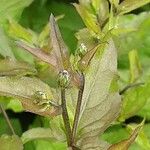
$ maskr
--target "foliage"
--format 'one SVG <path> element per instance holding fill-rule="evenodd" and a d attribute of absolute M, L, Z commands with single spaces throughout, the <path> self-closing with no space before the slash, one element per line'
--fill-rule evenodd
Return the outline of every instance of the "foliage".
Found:
<path fill-rule="evenodd" d="M 149 105 L 150 101 L 149 58 L 149 49 L 150 43 L 149 38 L 150 12 L 144 12 L 134 15 L 134 11 L 141 7 L 144 8 L 149 5 L 150 0 L 125 0 L 121 1 L 117 0 L 79 0 L 79 3 L 68 4 L 45 0 L 28 0 L 24 1 L 18 0 L 13 0 L 9 1 L 3 0 L 0 3 L 0 96 L 0 106 L 1 110 L 0 122 L 7 125 L 0 125 L 0 142 L 2 150 L 7 150 L 14 149 L 19 150 L 23 149 L 28 150 L 48 149 L 97 150 L 113 150 L 142 149 L 146 150 L 150 149 L 149 123 L 150 115 Z M 24 129 L 19 119 L 11 117 L 12 113 L 16 115 L 18 111 L 22 116 L 24 111 L 29 111 L 32 117 L 34 113 L 34 121 L 28 122 L 28 126 Z M 11 119 L 7 118 L 7 112 Z M 55 17 L 51 13 L 55 13 Z M 12 131 L 13 135 L 10 135 Z"/>

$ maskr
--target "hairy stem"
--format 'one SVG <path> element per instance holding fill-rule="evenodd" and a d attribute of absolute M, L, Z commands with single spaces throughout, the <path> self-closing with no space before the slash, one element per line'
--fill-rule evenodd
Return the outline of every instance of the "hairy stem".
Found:
<path fill-rule="evenodd" d="M 76 108 L 74 120 L 73 124 L 72 133 L 72 143 L 75 144 L 75 140 L 78 124 L 80 112 L 82 101 L 83 94 L 85 82 L 84 74 L 82 73 L 80 76 L 80 85 L 78 94 L 78 98 Z"/>
<path fill-rule="evenodd" d="M 142 82 L 140 83 L 138 83 L 130 84 L 126 86 L 121 90 L 120 90 L 119 94 L 121 95 L 125 93 L 128 89 L 142 85 L 144 85 L 144 83 Z"/>
<path fill-rule="evenodd" d="M 66 132 L 66 135 L 68 147 L 71 147 L 72 145 L 71 129 L 71 128 L 69 120 L 69 117 L 66 104 L 65 92 L 65 88 L 62 88 L 61 91 L 61 99 L 62 111 L 62 115 L 65 128 Z"/>
<path fill-rule="evenodd" d="M 11 124 L 10 120 L 2 105 L 0 103 L 0 109 L 2 112 L 7 123 L 13 135 L 16 135 L 12 125 Z"/>

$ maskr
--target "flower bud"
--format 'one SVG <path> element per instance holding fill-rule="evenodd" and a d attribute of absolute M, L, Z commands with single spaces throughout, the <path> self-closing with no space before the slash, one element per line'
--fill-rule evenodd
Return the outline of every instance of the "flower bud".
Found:
<path fill-rule="evenodd" d="M 83 44 L 85 43 L 81 43 L 77 51 L 77 52 L 81 58 L 82 57 L 87 53 L 87 47 Z"/>
<path fill-rule="evenodd" d="M 64 70 L 62 71 L 60 71 L 58 78 L 58 85 L 63 88 L 67 88 L 69 86 L 70 82 L 70 76 L 68 72 L 69 71 Z"/>

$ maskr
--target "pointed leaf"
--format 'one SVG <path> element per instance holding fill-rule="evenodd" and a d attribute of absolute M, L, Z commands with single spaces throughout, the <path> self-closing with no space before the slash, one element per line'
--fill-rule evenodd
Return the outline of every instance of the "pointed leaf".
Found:
<path fill-rule="evenodd" d="M 150 0 L 123 0 L 125 1 L 121 2 L 118 8 L 118 13 L 120 14 L 124 14 L 129 12 L 142 6 L 146 4 L 150 3 Z"/>
<path fill-rule="evenodd" d="M 110 92 L 110 89 L 112 81 L 116 75 L 117 67 L 117 53 L 114 44 L 112 40 L 110 40 L 104 51 L 100 53 L 101 52 L 98 51 L 102 49 L 99 49 L 92 59 L 88 70 L 85 76 L 85 87 L 83 95 L 83 102 L 81 106 L 80 118 L 79 122 L 78 133 L 77 141 L 78 140 L 79 147 L 84 147 L 84 144 L 83 144 L 86 139 L 92 140 L 92 139 L 97 137 L 105 131 L 105 130 L 110 124 L 118 116 L 120 109 L 120 97 L 117 91 L 111 90 Z M 93 147 L 93 145 L 89 143 L 88 147 L 89 149 Z M 99 147 L 99 143 L 95 143 L 96 146 Z"/>
<path fill-rule="evenodd" d="M 74 5 L 76 9 L 80 15 L 83 21 L 89 30 L 94 32 L 96 34 L 100 33 L 101 30 L 99 25 L 98 24 L 96 16 L 93 14 L 92 14 L 89 12 L 88 11 L 84 6 L 76 4 L 74 4 Z"/>
<path fill-rule="evenodd" d="M 7 135 L 2 135 L 0 138 L 0 142 L 1 148 L 0 149 L 3 150 L 23 150 L 23 145 L 21 139 L 16 135 L 9 136 Z"/>
<path fill-rule="evenodd" d="M 51 42 L 53 49 L 51 53 L 53 54 L 51 55 L 54 55 L 57 60 L 57 64 L 60 72 L 63 69 L 67 69 L 69 66 L 70 68 L 68 49 L 63 40 L 58 26 L 53 15 L 51 13 L 50 20 L 50 30 L 51 28 L 50 34 Z"/>
<path fill-rule="evenodd" d="M 45 111 L 39 111 L 44 108 L 40 105 L 35 104 L 34 100 L 36 100 L 36 99 L 35 95 L 37 91 L 40 91 L 46 94 L 48 98 L 49 99 L 55 103 L 59 102 L 58 101 L 57 99 L 53 98 L 52 91 L 48 85 L 44 83 L 40 80 L 36 78 L 22 77 L 21 78 L 15 77 L 0 77 L 0 95 L 5 96 L 14 97 L 19 99 L 23 105 L 23 106 L 26 111 L 30 111 L 30 112 L 45 116 L 53 116 L 57 115 L 61 113 L 61 108 L 59 107 L 55 107 L 53 106 L 48 109 L 43 110 Z"/>
<path fill-rule="evenodd" d="M 137 126 L 129 138 L 118 143 L 114 144 L 107 149 L 109 150 L 128 150 L 131 145 L 135 140 L 139 133 L 141 129 L 142 125 L 138 125 L 140 126 Z"/>
<path fill-rule="evenodd" d="M 56 60 L 55 57 L 54 57 L 51 55 L 49 55 L 42 50 L 42 49 L 35 47 L 31 46 L 28 44 L 24 42 L 18 41 L 16 42 L 18 46 L 26 50 L 41 60 L 49 64 L 53 67 L 54 67 L 58 64 L 56 64 Z"/>
<path fill-rule="evenodd" d="M 38 38 L 38 42 L 41 48 L 42 47 L 43 47 L 45 43 L 46 40 L 49 40 L 50 30 L 49 24 L 48 22 L 42 30 L 41 33 L 40 33 Z M 64 16 L 65 15 L 61 15 L 56 17 L 56 21 L 63 18 Z"/>

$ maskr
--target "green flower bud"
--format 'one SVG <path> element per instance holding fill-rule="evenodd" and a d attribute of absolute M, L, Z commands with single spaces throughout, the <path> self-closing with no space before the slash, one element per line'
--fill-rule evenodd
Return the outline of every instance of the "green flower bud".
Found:
<path fill-rule="evenodd" d="M 67 88 L 69 86 L 70 82 L 70 76 L 68 72 L 69 71 L 64 70 L 62 71 L 60 71 L 58 78 L 58 85 L 63 88 Z"/>
<path fill-rule="evenodd" d="M 87 47 L 83 44 L 85 43 L 81 43 L 77 51 L 77 52 L 81 58 L 82 57 L 87 53 Z"/>

